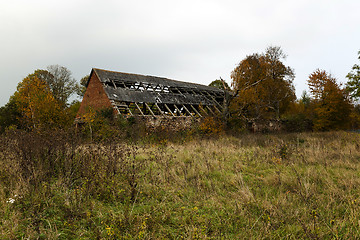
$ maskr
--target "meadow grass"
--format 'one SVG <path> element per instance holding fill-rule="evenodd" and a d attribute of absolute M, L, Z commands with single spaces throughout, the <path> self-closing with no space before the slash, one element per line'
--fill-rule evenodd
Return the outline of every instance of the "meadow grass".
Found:
<path fill-rule="evenodd" d="M 198 138 L 185 141 L 153 143 L 79 144 L 72 138 L 48 136 L 3 136 L 0 160 L 0 234 L 2 239 L 355 239 L 360 237 L 360 200 L 359 196 L 360 176 L 360 137 L 357 133 L 339 132 L 322 133 L 274 134 L 261 135 L 245 134 L 236 137 L 223 135 L 216 138 Z"/>

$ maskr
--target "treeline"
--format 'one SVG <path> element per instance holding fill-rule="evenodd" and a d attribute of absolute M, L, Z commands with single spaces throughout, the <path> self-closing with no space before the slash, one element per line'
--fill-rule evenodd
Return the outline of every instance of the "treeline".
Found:
<path fill-rule="evenodd" d="M 320 131 L 354 129 L 358 129 L 360 124 L 360 106 L 356 103 L 360 96 L 360 68 L 358 64 L 354 65 L 347 76 L 347 81 L 345 85 L 340 84 L 336 78 L 326 71 L 318 69 L 311 73 L 307 79 L 309 90 L 297 100 L 293 83 L 295 76 L 294 70 L 284 64 L 286 56 L 280 47 L 270 46 L 262 53 L 256 53 L 249 55 L 240 62 L 231 73 L 231 82 L 230 86 L 221 78 L 212 82 L 210 86 L 226 89 L 223 114 L 217 118 L 205 119 L 193 129 L 188 131 L 210 134 L 217 134 L 223 130 L 234 132 L 244 131 L 251 124 L 264 124 L 278 122 L 285 131 Z M 71 71 L 64 67 L 57 65 L 51 65 L 45 70 L 37 70 L 27 76 L 18 84 L 16 92 L 11 96 L 8 103 L 0 109 L 0 133 L 13 129 L 21 129 L 29 131 L 41 131 L 45 129 L 65 129 L 74 127 L 74 120 L 80 105 L 78 100 L 69 101 L 75 96 L 82 97 L 86 89 L 85 85 L 89 76 L 85 76 L 78 82 L 72 76 Z M 85 131 L 91 140 L 97 133 L 99 138 L 103 135 L 107 135 L 115 129 L 126 128 L 127 135 L 140 135 L 136 131 L 140 131 L 143 135 L 147 134 L 143 126 L 134 127 L 134 119 L 119 117 L 116 121 L 111 111 L 103 110 L 96 112 L 89 112 L 84 116 L 86 126 Z"/>
<path fill-rule="evenodd" d="M 358 129 L 360 122 L 360 108 L 357 102 L 360 96 L 360 68 L 358 64 L 354 65 L 347 77 L 348 80 L 345 85 L 340 84 L 337 79 L 325 70 L 316 69 L 313 73 L 310 74 L 307 80 L 309 92 L 304 91 L 300 98 L 296 99 L 293 81 L 295 77 L 294 70 L 282 62 L 287 57 L 280 47 L 268 47 L 264 53 L 256 53 L 248 56 L 240 62 L 231 74 L 232 83 L 229 88 L 221 78 L 211 83 L 210 85 L 226 89 L 230 92 L 227 103 L 227 110 L 224 117 L 225 121 L 230 128 L 242 127 L 248 123 L 261 123 L 275 121 L 280 121 L 286 131 L 320 131 L 354 129 Z"/>
<path fill-rule="evenodd" d="M 73 123 L 80 104 L 79 100 L 74 100 L 70 103 L 71 97 L 77 95 L 82 96 L 85 90 L 85 85 L 87 77 L 85 77 L 78 83 L 72 76 L 72 72 L 65 67 L 57 65 L 51 65 L 45 70 L 39 69 L 30 74 L 19 83 L 15 92 L 10 98 L 8 103 L 4 106 L 0 108 L 0 131 L 3 132 L 9 129 L 35 130 L 39 131 L 43 129 L 62 129 L 71 127 Z"/>

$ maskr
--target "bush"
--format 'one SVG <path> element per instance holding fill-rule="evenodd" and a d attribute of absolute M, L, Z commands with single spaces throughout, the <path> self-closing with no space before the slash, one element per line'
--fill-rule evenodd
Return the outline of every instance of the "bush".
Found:
<path fill-rule="evenodd" d="M 292 114 L 294 115 L 286 116 L 286 117 L 282 119 L 282 123 L 284 126 L 285 127 L 285 131 L 290 132 L 303 132 L 312 131 L 313 127 L 313 123 L 311 119 L 309 119 L 303 114 Z"/>
<path fill-rule="evenodd" d="M 215 117 L 204 117 L 206 118 L 202 118 L 199 125 L 199 129 L 200 133 L 206 136 L 216 136 L 223 132 L 224 131 L 224 127 L 222 121 L 219 119 Z"/>
<path fill-rule="evenodd" d="M 180 143 L 158 144 L 154 142 L 131 144 L 113 141 L 98 143 L 85 143 L 72 132 L 41 132 L 10 131 L 0 136 L 0 236 L 5 239 L 138 239 L 222 239 L 270 239 L 274 238 L 307 239 L 350 239 L 359 237 L 357 220 L 360 216 L 358 164 L 359 154 L 358 134 L 345 132 L 294 134 L 244 134 L 239 138 L 222 135 L 218 138 L 203 138 Z"/>

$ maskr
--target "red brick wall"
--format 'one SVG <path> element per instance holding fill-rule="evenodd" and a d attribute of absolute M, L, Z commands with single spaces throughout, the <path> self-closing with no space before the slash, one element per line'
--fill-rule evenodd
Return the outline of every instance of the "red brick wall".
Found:
<path fill-rule="evenodd" d="M 90 107 L 97 110 L 107 108 L 112 106 L 103 88 L 102 84 L 95 73 L 96 72 L 92 72 L 90 80 L 82 101 L 78 112 L 77 116 L 80 117 L 85 114 L 88 107 Z"/>

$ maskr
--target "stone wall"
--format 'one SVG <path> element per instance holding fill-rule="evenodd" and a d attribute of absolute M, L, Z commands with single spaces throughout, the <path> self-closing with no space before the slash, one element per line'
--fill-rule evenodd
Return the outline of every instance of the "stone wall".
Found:
<path fill-rule="evenodd" d="M 143 123 L 149 131 L 155 130 L 159 130 L 163 129 L 167 131 L 175 131 L 173 132 L 185 130 L 191 128 L 195 124 L 199 123 L 200 119 L 201 118 L 183 117 L 160 117 L 140 116 L 136 116 L 135 118 L 138 123 Z"/>
<path fill-rule="evenodd" d="M 248 127 L 250 131 L 255 132 L 277 132 L 283 130 L 283 125 L 281 121 L 279 120 L 268 120 L 264 121 L 257 121 L 249 122 L 249 123 Z"/>

